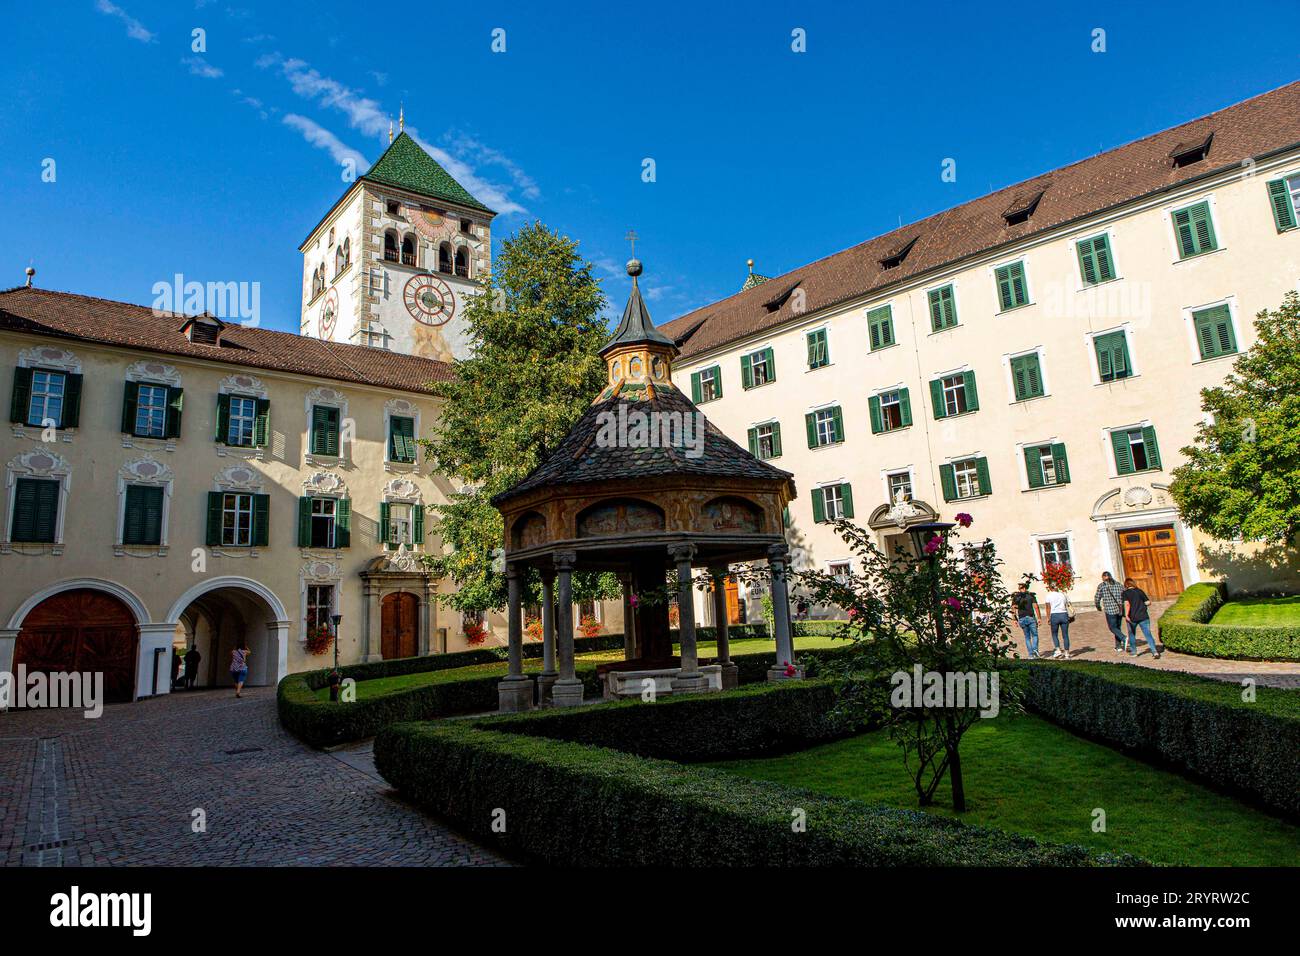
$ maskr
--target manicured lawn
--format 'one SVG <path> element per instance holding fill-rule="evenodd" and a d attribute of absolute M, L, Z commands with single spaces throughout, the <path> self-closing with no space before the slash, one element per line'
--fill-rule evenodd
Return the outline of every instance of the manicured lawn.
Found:
<path fill-rule="evenodd" d="M 1210 624 L 1252 627 L 1289 627 L 1300 628 L 1300 595 L 1285 597 L 1232 600 L 1222 606 L 1211 619 Z"/>
<path fill-rule="evenodd" d="M 1132 853 L 1158 863 L 1196 865 L 1300 865 L 1300 828 L 1192 782 L 1076 736 L 1036 716 L 1020 715 L 980 721 L 963 738 L 962 759 L 968 808 L 961 820 L 1056 842 L 1082 844 L 1094 849 Z M 900 748 L 882 730 L 780 757 L 718 763 L 713 766 L 748 777 L 808 788 L 814 791 L 907 808 L 917 808 L 912 781 L 903 767 Z M 930 812 L 953 816 L 948 780 L 943 781 Z M 1094 808 L 1106 810 L 1106 833 L 1092 831 Z"/>
<path fill-rule="evenodd" d="M 420 686 L 499 674 L 503 676 L 507 673 L 506 661 L 501 661 L 438 671 L 428 671 L 362 681 L 357 684 L 357 699 L 372 697 L 408 690 Z M 775 650 L 775 641 L 762 638 L 748 638 L 731 642 L 730 648 L 732 655 L 760 653 Z M 618 649 L 581 653 L 575 656 L 575 663 L 599 664 L 623 659 L 623 652 Z M 828 637 L 800 637 L 795 640 L 796 650 L 847 646 L 846 641 Z M 711 641 L 698 643 L 697 652 L 702 659 L 716 656 L 716 643 Z M 542 661 L 539 657 L 524 660 L 524 672 L 536 672 L 542 669 Z M 315 692 L 319 700 L 329 700 L 329 689 L 326 687 Z"/>

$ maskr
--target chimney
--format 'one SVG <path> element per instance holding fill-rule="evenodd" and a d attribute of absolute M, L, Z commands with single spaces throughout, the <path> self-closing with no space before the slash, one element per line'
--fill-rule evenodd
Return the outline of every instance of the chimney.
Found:
<path fill-rule="evenodd" d="M 36 273 L 35 267 L 30 266 L 25 269 L 26 278 L 25 287 L 27 288 L 31 288 L 33 283 L 33 278 Z"/>

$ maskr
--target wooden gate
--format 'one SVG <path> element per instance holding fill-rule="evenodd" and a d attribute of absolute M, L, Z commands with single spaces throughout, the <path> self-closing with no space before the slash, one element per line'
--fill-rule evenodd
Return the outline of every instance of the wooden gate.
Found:
<path fill-rule="evenodd" d="M 102 672 L 104 676 L 104 694 L 106 702 L 128 702 L 134 699 L 138 629 L 131 611 L 115 597 L 94 589 L 74 589 L 57 594 L 43 601 L 26 616 L 15 645 L 14 670 L 23 664 L 28 672 L 61 673 L 65 672 L 88 673 Z M 164 673 L 159 680 L 168 680 Z"/>
<path fill-rule="evenodd" d="M 389 593 L 383 598 L 381 608 L 381 652 L 384 660 L 416 656 L 419 652 L 418 630 L 419 600 L 416 595 L 405 592 Z"/>
<path fill-rule="evenodd" d="M 726 577 L 724 588 L 728 621 L 728 625 L 740 625 L 741 620 L 738 583 L 733 577 Z"/>
<path fill-rule="evenodd" d="M 1172 526 L 1118 531 L 1125 576 L 1133 578 L 1139 587 L 1154 601 L 1173 597 L 1181 593 L 1184 589 L 1175 532 Z"/>

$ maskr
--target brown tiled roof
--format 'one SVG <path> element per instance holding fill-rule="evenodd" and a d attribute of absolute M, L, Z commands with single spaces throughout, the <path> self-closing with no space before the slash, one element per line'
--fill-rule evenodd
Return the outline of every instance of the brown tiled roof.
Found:
<path fill-rule="evenodd" d="M 24 287 L 0 291 L 0 329 L 128 348 L 146 352 L 189 357 L 255 369 L 269 369 L 318 378 L 417 392 L 428 392 L 431 383 L 451 379 L 455 371 L 448 363 L 361 346 L 335 343 L 296 334 L 234 324 L 223 325 L 220 346 L 191 343 L 181 330 L 190 317 L 174 313 L 156 313 L 148 307 L 76 294 Z"/>
<path fill-rule="evenodd" d="M 684 359 L 792 320 L 794 305 L 802 299 L 803 315 L 879 291 L 998 248 L 1227 169 L 1239 169 L 1244 160 L 1256 159 L 1300 145 L 1300 80 L 1209 115 L 976 199 L 774 278 L 772 284 L 746 290 L 665 323 L 660 329 L 678 341 Z M 1204 142 L 1212 135 L 1206 158 L 1177 168 L 1172 157 L 1177 147 Z M 1003 216 L 1041 193 L 1028 220 L 1009 226 Z M 773 287 L 786 291 L 797 285 L 804 295 L 788 299 L 775 311 L 767 310 Z M 890 269 L 881 265 L 913 235 L 919 237 L 902 262 Z"/>

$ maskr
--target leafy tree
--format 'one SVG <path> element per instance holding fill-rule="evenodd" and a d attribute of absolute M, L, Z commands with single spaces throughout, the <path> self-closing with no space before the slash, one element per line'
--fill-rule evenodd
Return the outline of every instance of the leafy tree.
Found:
<path fill-rule="evenodd" d="M 450 495 L 448 504 L 431 506 L 446 553 L 425 558 L 431 570 L 454 581 L 457 592 L 439 597 L 446 605 L 466 613 L 504 607 L 506 601 L 505 577 L 493 568 L 493 552 L 503 544 L 503 521 L 489 499 L 520 481 L 555 448 L 605 383 L 605 364 L 597 354 L 610 335 L 601 314 L 607 301 L 592 273 L 593 266 L 579 256 L 576 242 L 534 222 L 503 243 L 493 271 L 480 280 L 481 294 L 469 299 L 465 312 L 471 357 L 457 361 L 455 379 L 434 385 L 434 394 L 446 401 L 432 435 L 421 440 L 427 458 L 466 487 Z M 575 600 L 614 598 L 622 594 L 614 575 L 575 575 Z M 538 582 L 528 582 L 535 602 Z"/>
<path fill-rule="evenodd" d="M 1202 407 L 1208 419 L 1199 425 L 1195 443 L 1181 450 L 1187 461 L 1174 470 L 1170 491 L 1185 521 L 1215 537 L 1287 544 L 1295 542 L 1300 530 L 1300 384 L 1300 296 L 1288 292 L 1279 310 L 1262 310 L 1255 319 L 1256 343 L 1238 358 L 1223 385 L 1202 390 Z"/>
<path fill-rule="evenodd" d="M 945 776 L 950 780 L 953 808 L 960 812 L 966 808 L 960 753 L 961 738 L 983 713 L 1018 704 L 1015 690 L 1000 679 L 999 664 L 1010 655 L 1013 646 L 1006 631 L 1011 601 L 999 575 L 1000 560 L 991 541 L 957 551 L 958 529 L 934 540 L 919 558 L 903 553 L 887 556 L 871 541 L 871 533 L 843 519 L 835 526 L 864 570 L 845 576 L 810 570 L 795 575 L 817 603 L 846 610 L 848 618 L 841 635 L 854 641 L 845 660 L 835 668 L 843 682 L 836 714 L 850 726 L 864 721 L 884 725 L 901 748 L 921 806 L 929 805 Z M 901 694 L 905 684 L 910 692 L 918 664 L 925 681 L 963 687 L 964 701 L 940 694 Z M 996 695 L 992 698 L 972 698 L 965 674 Z M 969 515 L 958 519 L 969 526 Z"/>

